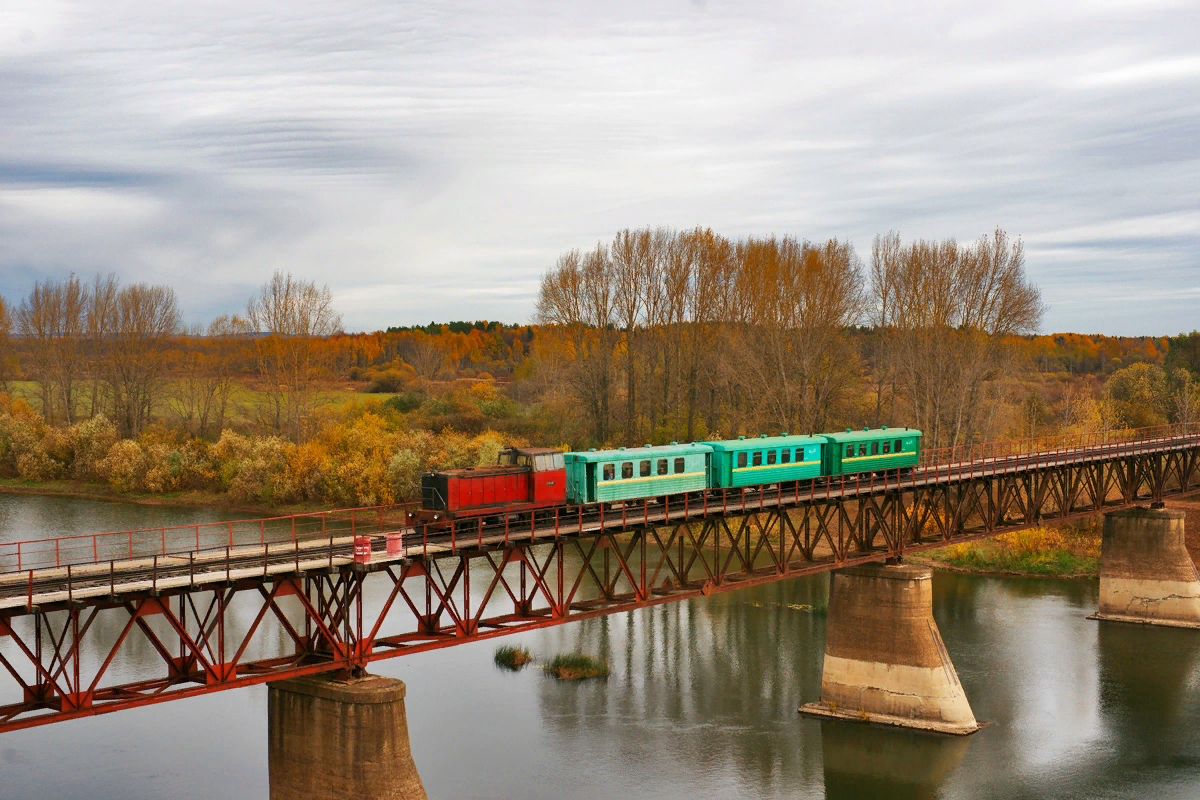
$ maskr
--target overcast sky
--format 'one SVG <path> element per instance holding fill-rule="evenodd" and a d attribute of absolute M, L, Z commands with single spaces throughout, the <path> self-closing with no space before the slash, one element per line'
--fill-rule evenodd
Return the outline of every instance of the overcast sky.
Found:
<path fill-rule="evenodd" d="M 38 278 L 103 272 L 175 286 L 189 322 L 237 310 L 276 267 L 331 286 L 349 331 L 448 319 L 530 320 L 539 277 L 566 248 L 591 246 L 627 225 L 709 226 L 729 236 L 774 233 L 813 239 L 849 238 L 866 259 L 875 233 L 971 240 L 999 225 L 1026 241 L 1028 271 L 1049 304 L 1043 330 L 1162 335 L 1200 327 L 1200 5 L 1195 2 L 819 3 L 688 1 L 622 3 L 456 2 L 65 2 L 0 0 L 0 295 L 17 302 Z"/>

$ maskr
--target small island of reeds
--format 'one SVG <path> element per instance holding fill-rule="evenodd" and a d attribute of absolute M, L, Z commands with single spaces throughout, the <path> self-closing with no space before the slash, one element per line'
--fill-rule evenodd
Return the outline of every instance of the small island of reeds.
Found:
<path fill-rule="evenodd" d="M 607 663 L 582 653 L 575 652 L 557 655 L 545 665 L 545 670 L 560 680 L 577 680 L 600 677 L 607 677 L 610 673 Z"/>
<path fill-rule="evenodd" d="M 520 647 L 506 646 L 498 647 L 494 655 L 494 663 L 501 668 L 514 671 L 518 671 L 527 664 L 533 661 L 533 656 L 527 649 Z"/>

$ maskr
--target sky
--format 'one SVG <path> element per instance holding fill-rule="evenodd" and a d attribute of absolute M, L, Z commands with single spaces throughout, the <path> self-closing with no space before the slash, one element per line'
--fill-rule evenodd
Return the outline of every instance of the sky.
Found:
<path fill-rule="evenodd" d="M 771 233 L 815 240 L 849 239 L 866 260 L 874 235 L 897 229 L 902 237 L 975 239 L 999 225 L 1026 244 L 1027 271 L 1048 304 L 1042 330 L 1158 336 L 1200 327 L 1200 4 L 1194 2 L 774 2 L 699 0 L 580 2 L 193 2 L 0 0 L 0 294 L 17 303 L 38 279 L 102 273 L 174 286 L 187 321 L 204 323 L 221 313 L 238 312 L 275 269 L 330 286 L 348 331 L 457 318 L 531 322 L 539 278 L 564 250 L 594 246 L 623 227 L 703 225 L 731 237 Z"/>

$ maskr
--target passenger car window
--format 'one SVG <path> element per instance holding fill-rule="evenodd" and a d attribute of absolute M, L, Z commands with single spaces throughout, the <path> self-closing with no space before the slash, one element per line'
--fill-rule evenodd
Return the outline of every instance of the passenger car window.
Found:
<path fill-rule="evenodd" d="M 763 462 L 763 455 L 761 451 L 757 451 L 753 453 L 752 462 L 753 466 L 761 466 Z"/>
<path fill-rule="evenodd" d="M 603 480 L 607 481 L 615 479 L 615 464 L 603 464 Z"/>
<path fill-rule="evenodd" d="M 657 475 L 668 475 L 668 459 L 659 459 L 657 463 Z"/>
<path fill-rule="evenodd" d="M 640 477 L 647 477 L 651 475 L 651 464 L 650 460 L 641 460 L 639 467 Z"/>
<path fill-rule="evenodd" d="M 866 443 L 860 443 L 858 446 L 858 456 L 862 457 L 867 455 L 867 448 Z"/>
<path fill-rule="evenodd" d="M 679 457 L 674 460 L 674 470 L 675 474 L 682 474 L 685 469 L 685 460 L 683 457 Z"/>
<path fill-rule="evenodd" d="M 889 454 L 891 451 L 891 441 L 885 441 L 882 445 L 882 452 L 885 454 Z"/>
<path fill-rule="evenodd" d="M 767 464 L 770 465 L 775 464 L 777 459 L 777 454 L 775 450 L 769 450 L 766 455 L 767 457 Z"/>
<path fill-rule="evenodd" d="M 791 462 L 791 452 L 792 452 L 790 448 L 786 448 L 780 451 L 780 462 L 785 464 Z"/>
<path fill-rule="evenodd" d="M 622 479 L 629 479 L 633 477 L 633 462 L 622 462 Z"/>
<path fill-rule="evenodd" d="M 895 440 L 894 447 L 896 452 L 902 452 L 902 440 Z"/>
<path fill-rule="evenodd" d="M 879 442 L 877 441 L 871 443 L 871 455 L 879 455 Z"/>
<path fill-rule="evenodd" d="M 744 452 L 740 452 L 737 457 L 738 467 L 743 468 L 747 466 L 747 454 Z"/>
<path fill-rule="evenodd" d="M 853 444 L 848 444 L 846 451 L 846 457 L 850 458 L 854 457 L 855 453 L 855 448 Z"/>

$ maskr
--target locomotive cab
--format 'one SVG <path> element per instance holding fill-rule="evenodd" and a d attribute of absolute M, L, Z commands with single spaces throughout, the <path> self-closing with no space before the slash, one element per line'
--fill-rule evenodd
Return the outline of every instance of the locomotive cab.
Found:
<path fill-rule="evenodd" d="M 499 453 L 495 466 L 436 471 L 423 474 L 421 484 L 421 509 L 408 514 L 410 523 L 417 524 L 443 523 L 457 518 L 501 515 L 560 505 L 566 501 L 566 485 L 563 452 L 548 448 L 508 448 Z"/>

